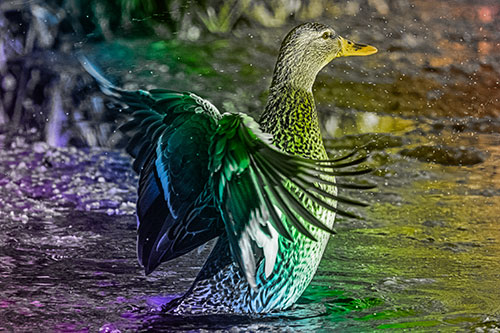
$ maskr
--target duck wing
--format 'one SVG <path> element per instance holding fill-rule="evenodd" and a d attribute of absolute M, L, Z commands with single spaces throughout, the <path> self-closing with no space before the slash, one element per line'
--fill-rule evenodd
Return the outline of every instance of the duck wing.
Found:
<path fill-rule="evenodd" d="M 107 79 L 85 58 L 81 57 L 80 61 L 85 68 L 97 81 L 102 91 L 129 106 L 131 112 L 131 119 L 119 128 L 131 137 L 125 150 L 134 158 L 133 167 L 139 176 L 137 207 L 137 252 L 140 263 L 144 266 L 146 274 L 152 272 L 159 264 L 187 253 L 221 234 L 224 230 L 221 216 L 215 205 L 209 185 L 209 146 L 213 135 L 216 131 L 218 120 L 221 116 L 218 110 L 210 103 L 194 94 L 162 89 L 128 91 L 115 86 Z"/>
<path fill-rule="evenodd" d="M 127 147 L 127 151 L 135 158 L 134 169 L 140 173 L 137 205 L 138 227 L 137 252 L 139 260 L 148 274 L 161 263 L 187 253 L 215 237 L 219 236 L 224 230 L 220 215 L 214 204 L 213 196 L 208 184 L 210 173 L 208 168 L 209 158 L 209 144 L 216 129 L 218 111 L 194 94 L 155 90 L 150 92 L 150 96 L 157 100 L 147 108 L 135 111 L 132 120 L 123 126 L 123 130 L 134 133 Z"/>
<path fill-rule="evenodd" d="M 355 216 L 351 213 L 337 208 L 333 200 L 356 205 L 366 205 L 361 202 L 333 194 L 323 189 L 317 184 L 337 185 L 331 176 L 355 175 L 369 172 L 369 169 L 342 172 L 342 168 L 364 162 L 364 157 L 345 162 L 345 157 L 334 160 L 315 161 L 281 152 L 271 144 L 271 136 L 260 131 L 259 126 L 252 118 L 243 114 L 225 114 L 219 122 L 218 128 L 210 147 L 210 170 L 212 174 L 210 180 L 215 200 L 222 215 L 232 254 L 252 288 L 258 287 L 255 278 L 258 254 L 264 254 L 264 271 L 267 277 L 272 273 L 278 252 L 278 235 L 293 242 L 290 231 L 293 227 L 312 240 L 316 240 L 309 230 L 303 223 L 307 223 L 327 232 L 334 232 L 314 215 L 312 211 L 304 205 L 300 196 L 305 196 L 317 205 L 343 215 Z M 341 187 L 356 188 L 366 187 L 352 184 L 340 184 Z M 291 190 L 291 186 L 299 190 L 301 195 L 297 195 L 295 190 Z"/>

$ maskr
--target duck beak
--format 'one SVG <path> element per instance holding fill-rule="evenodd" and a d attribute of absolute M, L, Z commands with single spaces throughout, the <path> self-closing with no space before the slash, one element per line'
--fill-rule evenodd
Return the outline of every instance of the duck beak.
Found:
<path fill-rule="evenodd" d="M 338 56 L 364 56 L 373 54 L 379 51 L 375 47 L 368 45 L 359 43 L 355 43 L 349 40 L 343 38 L 339 36 L 339 40 L 341 48 L 340 52 L 339 52 Z"/>

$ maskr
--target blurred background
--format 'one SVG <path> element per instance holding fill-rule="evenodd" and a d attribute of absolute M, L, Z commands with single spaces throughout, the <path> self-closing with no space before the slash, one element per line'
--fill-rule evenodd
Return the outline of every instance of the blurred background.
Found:
<path fill-rule="evenodd" d="M 497 170 L 500 156 L 500 4 L 495 0 L 424 1 L 420 0 L 266 0 L 191 1 L 103 0 L 3 0 L 0 8 L 0 330 L 96 331 L 164 329 L 252 329 L 319 328 L 353 330 L 413 328 L 424 330 L 468 329 L 480 332 L 498 332 L 500 319 L 500 225 L 500 177 Z M 257 118 L 264 106 L 281 40 L 292 27 L 310 20 L 331 25 L 341 36 L 378 47 L 379 52 L 373 56 L 336 59 L 318 75 L 314 90 L 326 145 L 333 156 L 366 145 L 375 172 L 365 177 L 380 187 L 370 193 L 348 193 L 371 202 L 370 208 L 360 212 L 364 220 L 337 219 L 338 234 L 330 243 L 317 275 L 295 312 L 257 321 L 231 317 L 218 321 L 173 321 L 147 314 L 159 304 L 186 289 L 202 263 L 197 255 L 187 255 L 145 278 L 135 258 L 135 195 L 137 179 L 122 148 L 127 140 L 116 129 L 127 117 L 127 109 L 102 94 L 91 77 L 81 67 L 76 56 L 85 54 L 113 82 L 128 89 L 164 88 L 194 92 L 210 101 L 222 111 L 245 112 Z"/>

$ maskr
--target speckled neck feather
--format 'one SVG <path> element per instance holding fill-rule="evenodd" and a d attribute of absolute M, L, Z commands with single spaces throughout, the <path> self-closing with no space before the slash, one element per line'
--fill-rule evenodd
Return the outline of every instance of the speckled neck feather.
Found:
<path fill-rule="evenodd" d="M 291 154 L 295 154 L 314 159 L 321 159 L 326 157 L 313 96 L 311 92 L 299 89 L 283 86 L 278 89 L 272 89 L 264 112 L 261 117 L 259 122 L 263 131 L 273 135 L 273 143 L 282 150 Z"/>
<path fill-rule="evenodd" d="M 296 36 L 299 35 L 300 29 L 306 29 L 320 31 L 327 27 L 317 22 L 300 26 L 290 32 L 285 38 L 281 46 L 274 72 L 269 96 L 265 109 L 260 118 L 259 122 L 263 131 L 272 134 L 274 138 L 274 144 L 279 148 L 289 153 L 317 159 L 326 157 L 312 91 L 312 87 L 317 74 L 324 65 L 319 62 L 305 60 L 312 58 L 303 56 L 306 51 L 303 44 Z"/>

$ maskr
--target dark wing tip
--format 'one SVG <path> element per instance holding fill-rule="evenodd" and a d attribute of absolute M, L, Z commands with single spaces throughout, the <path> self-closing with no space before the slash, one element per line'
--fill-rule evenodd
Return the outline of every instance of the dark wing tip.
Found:
<path fill-rule="evenodd" d="M 375 184 L 367 183 L 369 184 L 350 183 L 336 183 L 336 186 L 340 188 L 350 189 L 361 190 L 368 190 L 377 188 L 377 185 Z"/>
<path fill-rule="evenodd" d="M 120 97 L 119 93 L 120 89 L 118 88 L 110 81 L 102 75 L 95 65 L 85 56 L 83 54 L 79 54 L 78 59 L 80 63 L 87 73 L 93 77 L 97 81 L 102 92 L 109 96 Z"/>
<path fill-rule="evenodd" d="M 144 271 L 146 276 L 147 276 L 153 272 L 156 267 L 144 266 Z"/>

